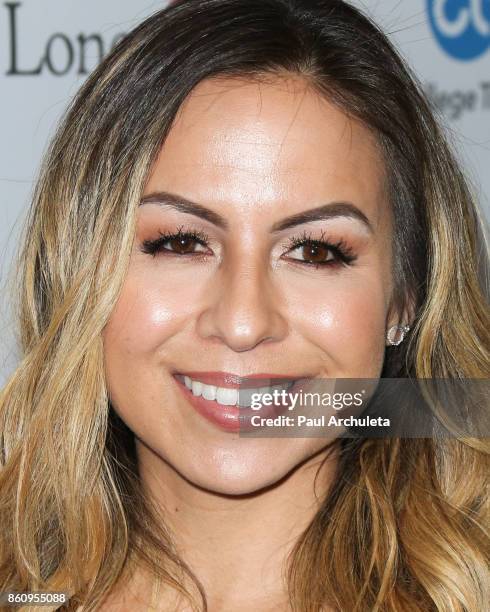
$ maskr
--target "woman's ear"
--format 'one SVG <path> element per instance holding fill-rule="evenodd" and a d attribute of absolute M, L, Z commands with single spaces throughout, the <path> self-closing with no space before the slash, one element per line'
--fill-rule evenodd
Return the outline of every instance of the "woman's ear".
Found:
<path fill-rule="evenodd" d="M 393 300 L 389 307 L 386 319 L 386 334 L 388 335 L 389 330 L 395 326 L 408 326 L 412 329 L 415 323 L 415 314 L 416 310 L 415 305 L 415 297 L 412 292 L 408 292 L 404 295 L 403 299 L 398 301 L 398 304 Z M 385 342 L 388 347 L 391 344 L 386 336 Z"/>

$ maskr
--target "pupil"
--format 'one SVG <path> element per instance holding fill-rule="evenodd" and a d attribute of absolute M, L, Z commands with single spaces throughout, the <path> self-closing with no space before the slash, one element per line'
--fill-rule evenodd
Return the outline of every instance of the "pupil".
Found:
<path fill-rule="evenodd" d="M 316 245 L 306 245 L 303 247 L 304 251 L 303 256 L 308 260 L 312 260 L 316 262 L 325 260 L 328 251 L 325 247 Z"/>
<path fill-rule="evenodd" d="M 188 247 L 192 245 L 193 240 L 188 238 L 183 237 L 181 238 L 177 238 L 172 241 L 172 249 L 173 249 L 179 252 L 187 252 L 192 250 Z"/>

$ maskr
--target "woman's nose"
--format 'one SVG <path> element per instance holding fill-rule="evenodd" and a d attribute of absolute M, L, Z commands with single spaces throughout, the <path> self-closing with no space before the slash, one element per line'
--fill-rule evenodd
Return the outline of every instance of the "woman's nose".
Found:
<path fill-rule="evenodd" d="M 239 352 L 249 350 L 266 341 L 280 341 L 287 335 L 288 323 L 283 311 L 285 304 L 272 282 L 269 271 L 262 261 L 228 267 L 217 272 L 212 285 L 206 297 L 206 306 L 198 317 L 197 332 L 202 338 L 218 338 L 230 348 Z"/>

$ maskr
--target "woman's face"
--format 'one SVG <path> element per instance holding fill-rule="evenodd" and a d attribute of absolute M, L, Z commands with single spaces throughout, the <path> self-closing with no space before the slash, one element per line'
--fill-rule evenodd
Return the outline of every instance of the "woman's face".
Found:
<path fill-rule="evenodd" d="M 138 213 L 137 230 L 127 276 L 120 297 L 104 331 L 106 377 L 113 407 L 136 435 L 138 455 L 164 461 L 190 482 L 213 491 L 234 494 L 251 492 L 272 484 L 327 445 L 322 438 L 244 438 L 226 424 L 233 420 L 230 408 L 203 396 L 199 410 L 175 374 L 192 375 L 190 380 L 225 388 L 236 381 L 225 373 L 246 377 L 261 374 L 280 377 L 378 378 L 383 367 L 386 327 L 400 321 L 391 308 L 391 216 L 384 189 L 383 162 L 370 132 L 313 91 L 299 78 L 289 77 L 265 83 L 232 79 L 202 81 L 183 104 L 150 175 Z M 154 242 L 162 235 L 179 233 L 192 235 L 161 240 L 158 251 Z M 333 248 L 311 243 L 295 246 L 304 239 L 328 242 Z"/>

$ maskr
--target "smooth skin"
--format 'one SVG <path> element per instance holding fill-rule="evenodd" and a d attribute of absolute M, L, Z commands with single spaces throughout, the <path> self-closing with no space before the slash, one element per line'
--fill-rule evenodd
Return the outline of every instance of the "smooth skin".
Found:
<path fill-rule="evenodd" d="M 287 75 L 260 82 L 228 78 L 203 80 L 183 104 L 150 175 L 143 195 L 168 192 L 205 207 L 225 219 L 227 230 L 207 220 L 172 207 L 150 202 L 140 205 L 130 266 L 120 297 L 104 331 L 106 378 L 113 406 L 135 434 L 141 476 L 145 486 L 164 508 L 180 552 L 204 585 L 211 612 L 287 610 L 286 593 L 281 573 L 287 553 L 314 515 L 334 476 L 339 442 L 333 442 L 314 491 L 313 478 L 327 452 L 325 438 L 246 438 L 220 429 L 199 415 L 182 394 L 171 374 L 176 371 L 228 371 L 244 376 L 261 372 L 328 378 L 378 378 L 382 368 L 388 327 L 406 320 L 392 308 L 392 218 L 385 191 L 384 164 L 371 131 L 322 98 L 303 78 Z M 345 244 L 356 258 L 352 263 L 317 267 L 307 263 L 312 252 L 301 247 L 288 251 L 289 239 L 305 236 Z M 367 220 L 344 216 L 312 221 L 272 234 L 271 227 L 286 217 L 338 201 L 351 203 Z M 178 254 L 173 243 L 154 255 L 142 251 L 143 242 L 180 228 L 204 233 L 209 240 L 205 247 L 191 242 L 191 254 Z M 118 590 L 104 609 L 136 609 L 126 585 Z M 145 580 L 141 577 L 134 582 L 134 591 L 145 597 Z M 325 260 L 334 260 L 332 251 L 325 251 Z M 168 599 L 161 609 L 172 609 Z"/>

